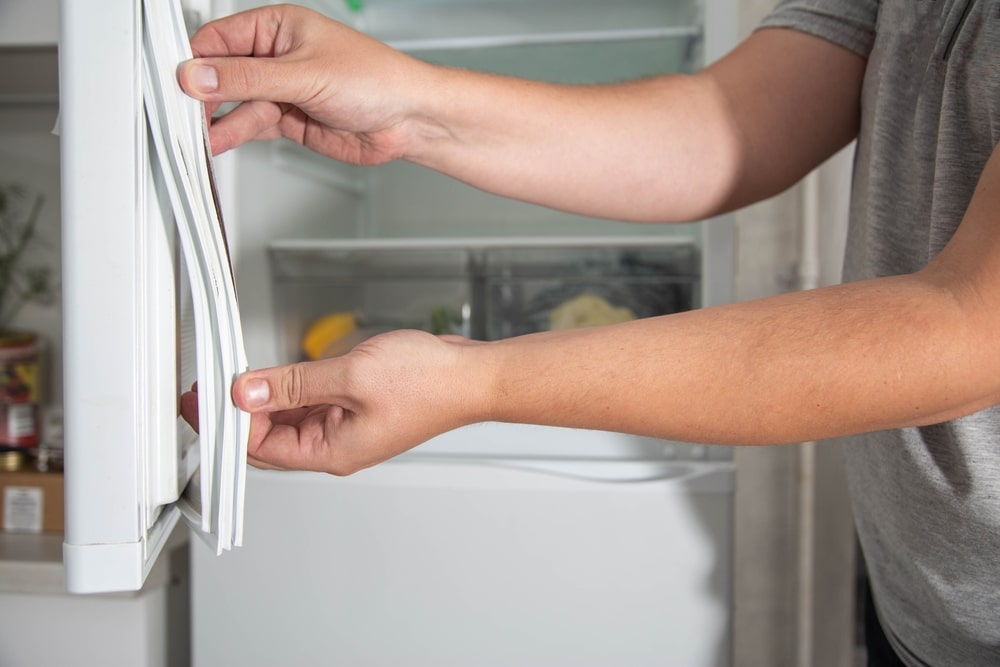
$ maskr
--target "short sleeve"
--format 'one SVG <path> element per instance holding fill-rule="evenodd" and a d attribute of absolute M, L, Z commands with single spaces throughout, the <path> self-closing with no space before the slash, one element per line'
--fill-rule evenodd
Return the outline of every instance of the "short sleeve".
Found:
<path fill-rule="evenodd" d="M 867 59 L 873 44 L 880 0 L 782 0 L 762 22 L 759 28 L 790 28 L 820 37 L 852 51 Z"/>

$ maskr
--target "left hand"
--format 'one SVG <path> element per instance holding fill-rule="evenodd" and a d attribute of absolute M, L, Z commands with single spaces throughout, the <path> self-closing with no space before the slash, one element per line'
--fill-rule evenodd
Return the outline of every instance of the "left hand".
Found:
<path fill-rule="evenodd" d="M 441 433 L 485 418 L 486 391 L 480 391 L 488 384 L 475 365 L 467 362 L 464 352 L 481 344 L 454 336 L 437 337 L 425 332 L 400 330 L 382 334 L 362 342 L 349 353 L 339 357 L 247 372 L 238 378 L 231 393 L 238 407 L 252 413 L 247 461 L 259 468 L 323 471 L 338 475 L 350 474 L 397 455 Z M 181 398 L 181 413 L 188 422 L 198 427 L 197 395 L 191 391 Z"/>

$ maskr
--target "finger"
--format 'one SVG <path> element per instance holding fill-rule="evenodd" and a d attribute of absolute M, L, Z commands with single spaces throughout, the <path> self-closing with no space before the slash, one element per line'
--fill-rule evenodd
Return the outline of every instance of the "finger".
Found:
<path fill-rule="evenodd" d="M 234 383 L 232 393 L 233 400 L 240 408 L 248 412 L 274 412 L 316 405 L 334 404 L 338 402 L 332 392 L 332 381 L 336 374 L 335 370 L 342 362 L 340 357 L 312 362 L 306 362 L 243 373 Z"/>
<path fill-rule="evenodd" d="M 247 459 L 247 463 L 252 466 L 259 469 L 264 470 L 284 471 L 288 469 L 280 467 L 248 455 Z"/>
<path fill-rule="evenodd" d="M 213 154 L 218 154 L 252 141 L 279 138 L 278 122 L 282 119 L 282 110 L 279 105 L 267 102 L 256 101 L 243 103 L 224 116 L 215 120 L 209 128 L 209 136 L 212 147 Z"/>
<path fill-rule="evenodd" d="M 191 427 L 197 432 L 199 427 L 198 394 L 193 391 L 187 392 L 181 395 L 179 403 L 180 414 Z"/>
<path fill-rule="evenodd" d="M 286 64 L 278 58 L 230 57 L 226 58 L 202 58 L 186 61 L 179 66 L 177 76 L 181 89 L 190 96 L 203 101 L 212 103 L 257 100 L 294 103 L 299 103 L 311 95 L 311 78 L 305 82 L 302 76 L 296 76 L 295 64 Z"/>
<path fill-rule="evenodd" d="M 191 39 L 191 47 L 195 57 L 223 57 L 227 56 L 272 55 L 278 29 L 282 23 L 282 10 L 272 6 L 266 6 L 234 14 L 212 21 L 200 27 Z"/>
<path fill-rule="evenodd" d="M 263 443 L 267 441 L 273 429 L 273 423 L 268 415 L 263 413 L 251 414 L 249 439 L 247 451 L 247 462 L 256 468 L 268 470 L 286 470 L 287 468 L 276 464 L 266 456 L 261 456 L 260 451 Z"/>
<path fill-rule="evenodd" d="M 330 429 L 346 422 L 348 415 L 343 411 L 335 407 L 322 410 L 312 410 L 305 418 L 294 424 L 270 423 L 260 440 L 252 436 L 248 449 L 248 455 L 267 465 L 285 469 L 322 471 L 330 469 L 331 458 L 334 454 L 332 446 Z M 256 414 L 252 417 L 264 418 L 262 414 Z"/>
<path fill-rule="evenodd" d="M 312 414 L 316 414 L 325 413 L 329 406 L 310 406 L 301 408 L 288 410 L 284 410 L 272 413 L 269 416 L 273 424 L 280 425 L 297 425 Z"/>

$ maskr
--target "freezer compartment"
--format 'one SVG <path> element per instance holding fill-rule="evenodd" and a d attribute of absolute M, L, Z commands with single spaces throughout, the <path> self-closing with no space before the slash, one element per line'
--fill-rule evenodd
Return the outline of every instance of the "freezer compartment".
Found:
<path fill-rule="evenodd" d="M 415 241 L 411 240 L 289 241 L 272 243 L 269 252 L 275 311 L 279 328 L 280 356 L 284 362 L 340 355 L 369 336 L 392 329 L 411 328 L 438 334 L 452 333 L 485 341 L 541 331 L 605 324 L 684 311 L 698 307 L 700 299 L 699 253 L 693 241 L 679 238 L 649 239 L 564 239 Z"/>
<path fill-rule="evenodd" d="M 731 664 L 732 468 L 723 464 L 678 465 L 675 476 L 663 465 L 607 464 L 601 475 L 625 480 L 590 479 L 574 466 L 542 472 L 498 465 L 454 461 L 387 463 L 342 480 L 314 474 L 252 472 L 248 481 L 247 548 L 222 561 L 193 551 L 193 665 L 299 665 L 479 667 L 542 666 L 588 667 L 674 665 L 688 667 L 722 667 Z"/>

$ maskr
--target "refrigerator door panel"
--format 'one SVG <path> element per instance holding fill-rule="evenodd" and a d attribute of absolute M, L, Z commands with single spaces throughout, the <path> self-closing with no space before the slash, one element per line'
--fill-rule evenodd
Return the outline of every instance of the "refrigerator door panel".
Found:
<path fill-rule="evenodd" d="M 245 442 L 245 416 L 237 415 L 226 393 L 231 378 L 219 350 L 245 368 L 234 293 L 224 298 L 198 289 L 209 273 L 216 288 L 223 283 L 207 234 L 192 240 L 178 235 L 204 201 L 191 196 L 180 208 L 168 168 L 157 157 L 144 103 L 142 2 L 138 0 L 63 1 L 60 55 L 65 370 L 66 520 L 64 555 L 68 588 L 72 593 L 139 590 L 171 532 L 182 518 L 217 551 L 239 542 L 242 498 L 240 438 Z M 217 418 L 224 428 L 200 428 L 214 437 L 199 438 L 179 416 L 179 397 L 195 376 L 203 380 L 215 372 L 218 397 L 201 392 L 202 416 Z M 202 307 L 198 326 L 211 327 L 209 336 L 196 336 L 192 321 Z M 158 23 L 169 37 L 177 32 L 161 15 Z M 191 160 L 184 171 L 193 180 L 200 168 Z M 155 8 L 178 11 L 161 3 Z"/>
<path fill-rule="evenodd" d="M 155 522 L 148 529 L 137 532 L 137 540 L 129 542 L 78 544 L 70 542 L 68 536 L 63 546 L 63 559 L 66 573 L 67 591 L 74 593 L 99 593 L 140 590 L 181 517 L 181 512 L 174 504 L 163 508 Z M 77 533 L 98 535 L 97 531 L 78 530 Z"/>
<path fill-rule="evenodd" d="M 69 590 L 133 589 L 147 572 L 144 526 L 146 519 L 141 441 L 147 436 L 139 419 L 146 409 L 136 384 L 146 360 L 137 331 L 142 293 L 141 264 L 136 260 L 141 236 L 137 220 L 146 220 L 140 165 L 144 132 L 138 83 L 138 7 L 130 0 L 104 2 L 99 12 L 94 4 L 66 0 L 62 7 L 62 36 L 60 47 L 64 299 L 66 478 L 66 511 L 65 558 Z"/>

